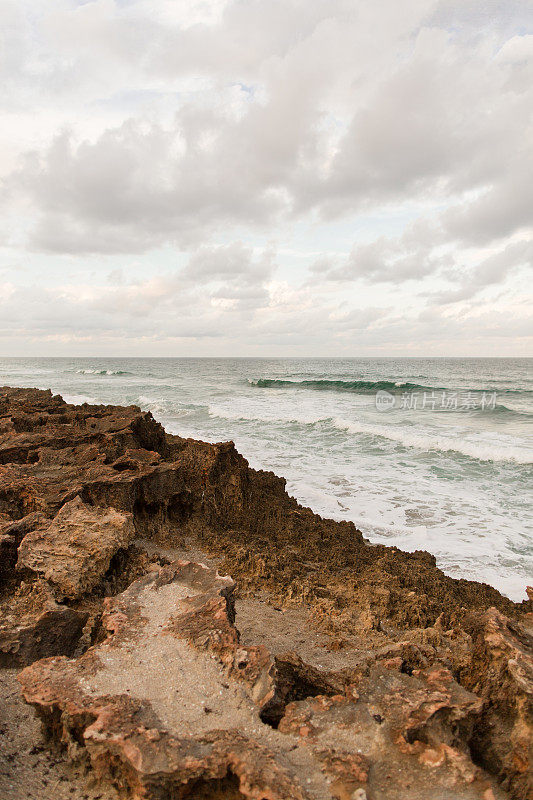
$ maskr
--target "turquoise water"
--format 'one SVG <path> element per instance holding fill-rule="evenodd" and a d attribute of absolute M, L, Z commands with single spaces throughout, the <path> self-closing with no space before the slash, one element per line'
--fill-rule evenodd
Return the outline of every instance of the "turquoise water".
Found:
<path fill-rule="evenodd" d="M 0 359 L 0 384 L 50 388 L 70 402 L 135 403 L 150 411 L 171 432 L 212 441 L 233 439 L 253 467 L 271 469 L 287 478 L 288 491 L 319 514 L 354 521 L 369 539 L 410 550 L 427 549 L 436 556 L 440 567 L 453 576 L 487 581 L 517 601 L 525 597 L 525 585 L 533 583 L 533 551 L 530 496 L 533 455 L 533 359 L 45 359 Z"/>

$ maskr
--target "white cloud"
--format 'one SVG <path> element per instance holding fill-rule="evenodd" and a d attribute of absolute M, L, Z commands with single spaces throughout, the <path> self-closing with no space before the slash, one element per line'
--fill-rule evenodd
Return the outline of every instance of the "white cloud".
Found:
<path fill-rule="evenodd" d="M 2 84 L 0 146 L 3 259 L 12 296 L 35 313 L 31 323 L 12 307 L 2 309 L 21 337 L 61 330 L 61 337 L 108 330 L 119 336 L 234 336 L 243 324 L 265 343 L 272 341 L 271 324 L 279 341 L 334 342 L 358 330 L 378 345 L 392 326 L 408 338 L 422 309 L 454 304 L 460 310 L 492 286 L 502 290 L 493 310 L 521 286 L 521 270 L 530 264 L 533 197 L 529 167 L 533 137 L 532 44 L 525 7 L 517 0 L 482 2 L 475 0 L 272 0 L 138 0 L 134 1 L 6 0 L 0 11 L 4 43 L 0 65 Z M 69 289 L 31 265 L 68 263 Z M 107 272 L 121 270 L 122 285 L 99 280 L 99 264 L 105 260 Z M 146 276 L 130 275 L 129 256 L 135 256 Z M 22 259 L 30 273 L 23 276 L 9 265 Z M 403 311 L 394 321 L 390 310 L 401 295 Z M 302 230 L 312 231 L 313 244 L 295 240 Z M 297 264 L 286 253 L 306 251 Z M 330 255 L 337 250 L 351 250 L 347 258 Z"/>

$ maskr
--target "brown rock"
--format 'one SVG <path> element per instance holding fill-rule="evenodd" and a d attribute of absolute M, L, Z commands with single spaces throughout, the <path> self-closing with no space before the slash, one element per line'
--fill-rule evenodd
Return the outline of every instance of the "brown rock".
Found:
<path fill-rule="evenodd" d="M 474 725 L 481 708 L 480 700 L 457 685 L 450 675 L 439 669 L 439 674 L 419 672 L 416 677 L 393 672 L 382 664 L 372 668 L 368 677 L 362 679 L 357 688 L 359 697 L 356 701 L 348 696 L 316 697 L 289 704 L 278 726 L 281 732 L 298 737 L 322 763 L 322 768 L 331 777 L 333 796 L 342 800 L 360 790 L 372 798 L 392 800 L 429 800 L 445 798 L 476 798 L 484 800 L 487 790 L 493 791 L 495 799 L 505 797 L 484 771 L 472 763 L 464 742 Z"/>
<path fill-rule="evenodd" d="M 309 697 L 288 703 L 277 731 L 262 721 L 270 697 L 286 698 L 317 689 L 318 685 L 333 687 L 337 678 L 292 657 L 293 686 L 286 671 L 280 687 L 277 663 L 263 646 L 241 646 L 233 620 L 233 581 L 202 565 L 189 562 L 177 562 L 152 571 L 115 598 L 108 598 L 102 624 L 111 636 L 76 659 L 56 658 L 37 662 L 20 674 L 25 700 L 34 704 L 52 736 L 66 744 L 73 758 L 87 760 L 101 781 L 110 782 L 128 798 L 154 798 L 222 792 L 237 792 L 236 797 L 279 800 L 368 797 L 380 800 L 439 800 L 448 795 L 461 800 L 480 800 L 489 788 L 499 800 L 503 795 L 455 744 L 460 744 L 460 730 L 471 726 L 470 717 L 478 713 L 482 702 L 456 684 L 445 669 L 435 669 L 415 677 L 378 668 L 358 685 L 358 694 Z"/>
<path fill-rule="evenodd" d="M 135 407 L 71 406 L 49 392 L 4 388 L 0 390 L 0 552 L 5 556 L 0 578 L 4 650 L 21 663 L 46 654 L 71 653 L 84 615 L 92 615 L 78 649 L 107 631 L 114 634 L 76 661 L 60 659 L 33 666 L 26 688 L 52 729 L 63 736 L 72 754 L 85 755 L 95 769 L 133 796 L 178 793 L 232 797 L 342 797 L 375 800 L 502 798 L 502 791 L 487 778 L 480 765 L 497 775 L 514 800 L 522 800 L 529 789 L 531 642 L 526 633 L 532 601 L 516 605 L 487 585 L 444 576 L 430 554 L 369 545 L 351 523 L 322 519 L 287 495 L 283 478 L 250 468 L 231 442 L 211 444 L 169 435 L 147 414 Z M 142 546 L 163 560 L 181 558 L 174 548 L 205 551 L 238 581 L 242 599 L 261 598 L 276 609 L 264 624 L 244 625 L 258 634 L 242 642 L 235 626 L 232 588 L 198 566 L 170 565 L 155 573 Z M 296 633 L 269 631 L 287 612 L 305 611 L 307 620 Z M 96 538 L 101 518 L 131 519 L 140 540 L 129 546 L 133 528 L 126 522 Z M 121 591 L 146 570 L 149 574 L 119 598 L 107 599 L 102 631 L 97 630 L 104 594 Z M 66 600 L 58 606 L 49 590 Z M 16 547 L 21 561 L 15 569 Z"/>
<path fill-rule="evenodd" d="M 121 548 L 127 547 L 135 535 L 134 527 L 131 515 L 118 512 L 114 509 L 88 506 L 78 496 L 62 507 L 51 522 L 47 521 L 25 535 L 18 549 L 17 568 L 27 569 L 40 575 L 52 584 L 59 598 L 76 598 L 90 591 L 98 584 L 108 568 L 112 557 Z"/>
<path fill-rule="evenodd" d="M 69 655 L 73 653 L 89 615 L 83 611 L 78 611 L 59 604 L 55 600 L 48 585 L 43 581 L 38 581 L 32 585 L 21 585 L 15 595 L 0 610 L 0 667 L 24 666 L 44 657 L 61 654 Z"/>
<path fill-rule="evenodd" d="M 315 755 L 320 762 L 324 773 L 329 777 L 332 796 L 336 800 L 364 800 L 366 796 L 365 786 L 368 780 L 368 774 L 370 765 L 368 759 L 358 753 L 342 751 L 332 748 L 315 748 Z"/>
<path fill-rule="evenodd" d="M 34 512 L 18 520 L 14 521 L 5 515 L 3 523 L 0 519 L 0 585 L 13 575 L 18 555 L 17 549 L 25 535 L 39 525 L 45 519 L 44 515 L 38 512 Z"/>
<path fill-rule="evenodd" d="M 483 702 L 483 714 L 471 743 L 478 759 L 498 775 L 503 784 L 511 790 L 513 796 L 519 798 L 533 798 L 533 636 L 520 624 L 507 618 L 495 609 L 491 608 L 472 622 L 473 650 L 470 664 L 461 675 L 463 682 L 480 696 Z"/>
<path fill-rule="evenodd" d="M 386 619 L 403 628 L 432 625 L 445 609 L 447 617 L 464 615 L 464 609 L 495 607 L 510 615 L 517 607 L 489 586 L 467 581 L 454 581 L 436 568 L 434 556 L 421 552 L 407 554 L 384 546 L 369 547 L 352 523 L 326 520 L 297 504 L 285 491 L 285 480 L 270 473 L 251 470 L 231 442 L 213 445 L 166 434 L 150 415 L 134 407 L 72 406 L 44 391 L 0 388 L 0 416 L 11 421 L 0 435 L 0 511 L 15 519 L 37 510 L 52 518 L 64 504 L 78 495 L 86 503 L 133 514 L 137 533 L 170 544 L 183 544 L 183 536 L 194 536 L 200 544 L 225 555 L 228 568 L 244 589 L 267 590 L 285 602 L 309 602 L 334 630 L 377 632 Z"/>
<path fill-rule="evenodd" d="M 215 619 L 221 610 L 212 606 L 213 626 L 207 624 L 206 603 L 217 596 L 230 606 L 233 582 L 200 565 L 183 562 L 153 571 L 116 598 L 107 599 L 103 626 L 113 635 L 75 660 L 60 658 L 38 661 L 19 675 L 25 699 L 33 703 L 53 737 L 68 745 L 73 758 L 87 759 L 100 781 L 110 782 L 129 798 L 148 798 L 197 796 L 222 796 L 280 800 L 309 798 L 308 780 L 324 794 L 327 784 L 310 755 L 292 754 L 292 743 L 259 720 L 259 709 L 229 664 L 225 669 L 209 654 L 219 638 Z M 176 623 L 186 615 L 189 621 L 192 601 L 198 602 L 198 612 L 205 635 L 215 644 L 202 653 L 175 634 Z"/>

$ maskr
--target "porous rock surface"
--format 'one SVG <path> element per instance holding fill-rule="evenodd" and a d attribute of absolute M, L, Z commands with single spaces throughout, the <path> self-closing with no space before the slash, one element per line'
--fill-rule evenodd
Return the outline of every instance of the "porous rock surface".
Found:
<path fill-rule="evenodd" d="M 210 444 L 168 435 L 152 418 L 135 407 L 71 406 L 49 392 L 3 388 L 0 392 L 0 666 L 25 668 L 19 676 L 24 698 L 36 708 L 51 748 L 59 748 L 94 781 L 126 798 L 335 798 L 339 800 L 499 800 L 532 798 L 532 602 L 515 604 L 487 585 L 446 577 L 430 554 L 369 545 L 352 524 L 322 519 L 286 495 L 284 479 L 251 468 L 231 443 Z M 53 786 L 42 800 L 55 800 Z"/>
<path fill-rule="evenodd" d="M 26 534 L 18 548 L 17 565 L 21 570 L 25 568 L 42 576 L 50 583 L 61 598 L 76 598 L 93 590 L 109 567 L 112 558 L 119 549 L 127 547 L 136 535 L 131 515 L 118 512 L 114 509 L 86 505 L 78 495 L 73 500 L 66 502 L 51 521 L 47 520 Z"/>

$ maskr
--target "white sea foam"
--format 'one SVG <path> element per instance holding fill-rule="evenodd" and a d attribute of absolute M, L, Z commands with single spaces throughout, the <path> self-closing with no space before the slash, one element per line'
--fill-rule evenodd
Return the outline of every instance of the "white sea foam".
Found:
<path fill-rule="evenodd" d="M 95 374 L 107 374 L 107 370 L 104 371 L 92 369 L 79 369 L 75 370 L 76 374 L 88 374 L 86 375 Z"/>
<path fill-rule="evenodd" d="M 80 405 L 85 403 L 92 404 L 96 404 L 98 401 L 91 397 L 83 395 L 73 394 L 68 394 L 62 393 L 62 396 L 66 403 L 76 405 Z"/>
<path fill-rule="evenodd" d="M 290 408 L 283 412 L 282 407 L 272 408 L 270 405 L 262 407 L 254 407 L 244 404 L 233 403 L 232 405 L 216 404 L 209 406 L 208 412 L 211 417 L 232 420 L 238 420 L 257 421 L 269 423 L 276 422 L 294 423 L 306 425 L 318 423 L 327 418 L 317 417 L 316 414 L 308 414 L 296 413 Z"/>
<path fill-rule="evenodd" d="M 139 395 L 134 403 L 144 409 L 147 409 L 156 415 L 176 417 L 183 417 L 189 415 L 190 411 L 189 410 L 177 407 L 175 402 L 171 401 L 163 401 L 160 399 L 144 395 Z"/>
<path fill-rule="evenodd" d="M 275 422 L 294 423 L 304 425 L 330 425 L 337 429 L 354 434 L 368 435 L 396 442 L 407 447 L 427 451 L 455 452 L 482 461 L 509 461 L 522 464 L 533 463 L 533 450 L 520 446 L 514 442 L 490 439 L 490 433 L 475 441 L 470 441 L 458 432 L 457 437 L 444 436 L 421 429 L 409 430 L 398 425 L 380 425 L 336 417 L 320 416 L 295 412 L 293 407 L 284 409 L 279 406 L 251 407 L 245 403 L 209 405 L 209 416 L 230 420 L 258 421 L 269 423 Z"/>
<path fill-rule="evenodd" d="M 371 424 L 339 418 L 335 418 L 332 422 L 336 428 L 352 433 L 369 435 L 384 438 L 406 446 L 423 450 L 433 450 L 445 452 L 456 452 L 481 461 L 512 461 L 523 464 L 533 463 L 533 450 L 518 446 L 513 443 L 501 445 L 482 440 L 476 441 L 469 441 L 462 437 L 453 438 L 424 432 L 416 430 L 411 431 L 404 428 L 382 425 Z"/>
<path fill-rule="evenodd" d="M 123 376 L 128 375 L 132 373 L 125 371 L 119 370 L 101 369 L 97 369 L 86 368 L 75 370 L 76 374 L 91 375 Z"/>

